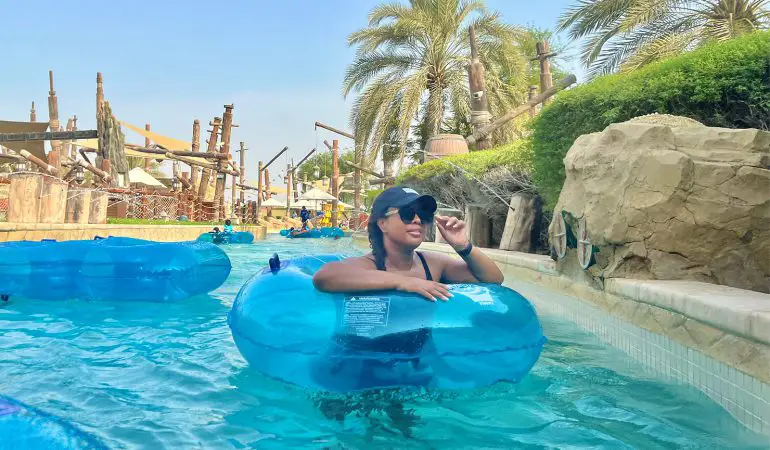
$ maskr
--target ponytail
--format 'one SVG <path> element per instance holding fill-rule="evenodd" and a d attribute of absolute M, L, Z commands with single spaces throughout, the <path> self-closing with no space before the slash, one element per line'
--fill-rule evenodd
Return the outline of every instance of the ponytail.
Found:
<path fill-rule="evenodd" d="M 375 264 L 377 269 L 382 271 L 386 270 L 385 265 L 386 251 L 384 245 L 384 236 L 382 231 L 378 225 L 375 216 L 371 216 L 368 223 L 367 227 L 370 245 L 374 259 Z"/>

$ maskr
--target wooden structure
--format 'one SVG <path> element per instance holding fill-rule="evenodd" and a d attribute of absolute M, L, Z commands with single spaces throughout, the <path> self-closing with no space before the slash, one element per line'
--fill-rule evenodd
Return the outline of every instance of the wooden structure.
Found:
<path fill-rule="evenodd" d="M 540 210 L 541 206 L 540 201 L 536 195 L 527 193 L 518 192 L 512 196 L 509 207 L 509 212 L 507 216 L 499 248 L 505 250 L 524 252 L 529 252 L 533 251 L 536 243 L 534 233 L 537 229 L 537 220 L 540 216 Z"/>
<path fill-rule="evenodd" d="M 221 170 L 225 168 L 223 161 L 219 160 L 217 168 L 217 172 L 215 188 L 214 203 L 214 220 L 219 221 L 224 219 L 224 194 L 226 183 L 226 178 L 225 173 Z M 233 113 L 234 105 L 224 105 L 225 111 L 223 116 L 221 142 L 222 141 L 221 153 L 224 155 L 229 155 L 230 149 L 230 141 L 233 122 Z"/>
<path fill-rule="evenodd" d="M 544 93 L 553 86 L 553 79 L 551 69 L 550 58 L 557 55 L 555 54 L 557 53 L 551 52 L 550 45 L 547 41 L 541 41 L 536 43 L 536 50 L 537 54 L 533 61 L 539 61 L 540 67 L 540 92 Z M 547 98 L 542 101 L 544 105 L 548 100 Z"/>
<path fill-rule="evenodd" d="M 85 224 L 89 223 L 90 217 L 91 193 L 91 189 L 75 187 L 70 187 L 67 196 L 65 218 L 66 223 Z"/>
<path fill-rule="evenodd" d="M 473 245 L 480 247 L 489 247 L 492 241 L 492 224 L 491 220 L 481 207 L 473 204 L 468 204 L 465 209 L 465 221 L 469 239 Z"/>
<path fill-rule="evenodd" d="M 339 185 L 338 187 L 339 172 L 338 159 L 339 141 L 335 139 L 332 142 L 332 165 L 331 194 L 334 198 L 332 202 L 331 217 L 331 223 L 332 227 L 338 227 L 338 207 Z"/>
<path fill-rule="evenodd" d="M 480 58 L 477 45 L 474 27 L 470 25 L 469 30 L 469 35 L 471 51 L 471 62 L 468 67 L 469 83 L 471 98 L 471 124 L 474 131 L 483 129 L 491 122 L 491 115 L 489 111 L 488 98 L 485 85 L 485 70 Z M 476 150 L 488 149 L 492 147 L 492 142 L 487 135 L 476 141 Z"/>
<path fill-rule="evenodd" d="M 453 155 L 468 153 L 469 149 L 464 137 L 456 134 L 438 134 L 428 138 L 425 149 L 426 156 L 433 159 Z"/>
<path fill-rule="evenodd" d="M 67 183 L 55 177 L 34 173 L 25 172 L 11 174 L 10 179 L 8 222 L 33 223 L 64 223 L 67 194 Z"/>
<path fill-rule="evenodd" d="M 358 221 L 361 209 L 361 170 L 357 168 L 354 172 L 354 205 L 353 216 L 351 222 L 352 228 L 357 229 L 359 225 Z M 360 166 L 362 162 L 363 156 L 361 147 L 364 143 L 357 143 L 354 135 L 316 121 L 314 126 L 323 128 L 348 138 L 354 141 L 354 163 Z"/>
<path fill-rule="evenodd" d="M 526 103 L 501 116 L 485 127 L 475 131 L 465 139 L 469 146 L 473 145 L 481 139 L 485 138 L 500 127 L 519 116 L 529 111 L 532 106 L 540 104 L 558 92 L 577 82 L 575 75 L 569 75 L 558 82 L 553 86 L 531 99 Z"/>

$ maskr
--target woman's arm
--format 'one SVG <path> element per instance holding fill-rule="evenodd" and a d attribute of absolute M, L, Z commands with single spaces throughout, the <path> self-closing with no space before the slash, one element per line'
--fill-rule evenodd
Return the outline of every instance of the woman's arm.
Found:
<path fill-rule="evenodd" d="M 448 282 L 480 282 L 502 284 L 504 279 L 503 275 L 496 263 L 478 248 L 473 247 L 469 253 L 459 260 L 443 255 L 437 257 L 442 263 L 442 279 Z M 436 216 L 436 222 L 438 230 L 455 251 L 459 252 L 467 248 L 469 241 L 466 235 L 465 222 L 453 217 Z"/>
<path fill-rule="evenodd" d="M 416 293 L 432 301 L 437 299 L 447 300 L 451 295 L 448 291 L 447 286 L 437 282 L 376 270 L 372 262 L 366 258 L 358 257 L 336 262 L 327 263 L 318 270 L 313 278 L 314 287 L 325 292 L 360 292 L 392 289 L 397 290 Z"/>
<path fill-rule="evenodd" d="M 474 247 L 466 257 L 460 260 L 451 257 L 447 255 L 431 253 L 432 257 L 440 261 L 439 265 L 442 269 L 441 279 L 446 282 L 453 283 L 465 283 L 482 282 L 487 283 L 502 284 L 504 278 L 502 273 L 494 261 L 493 261 L 478 248 Z"/>

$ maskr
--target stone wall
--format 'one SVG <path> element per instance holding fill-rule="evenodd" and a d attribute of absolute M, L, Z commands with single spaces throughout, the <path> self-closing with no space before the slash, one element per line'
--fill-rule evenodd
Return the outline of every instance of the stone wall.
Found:
<path fill-rule="evenodd" d="M 58 241 L 77 240 L 88 240 L 98 236 L 104 237 L 111 236 L 127 237 L 164 242 L 195 240 L 201 234 L 211 231 L 212 226 L 185 225 L 132 225 L 108 224 L 104 225 L 76 224 L 34 224 L 0 223 L 0 242 L 26 240 L 54 239 Z M 256 240 L 264 239 L 266 234 L 266 228 L 261 226 L 237 226 L 237 231 L 247 231 L 253 233 Z"/>
<path fill-rule="evenodd" d="M 610 278 L 673 280 L 693 280 L 770 293 L 770 137 L 770 133 L 753 129 L 739 130 L 691 126 L 674 126 L 646 123 L 622 123 L 609 126 L 604 131 L 579 137 L 565 158 L 566 180 L 554 212 L 576 219 L 568 223 L 575 233 L 579 218 L 584 218 L 589 241 L 600 250 L 595 256 L 596 264 L 585 274 L 599 284 Z M 558 263 L 564 273 L 573 271 L 575 252 L 570 252 Z"/>

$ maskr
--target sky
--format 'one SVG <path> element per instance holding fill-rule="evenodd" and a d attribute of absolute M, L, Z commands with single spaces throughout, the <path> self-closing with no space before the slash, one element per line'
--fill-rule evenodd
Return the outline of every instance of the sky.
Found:
<path fill-rule="evenodd" d="M 36 101 L 38 122 L 47 120 L 48 70 L 53 70 L 61 124 L 70 116 L 78 115 L 78 129 L 95 128 L 95 83 L 97 71 L 104 75 L 105 96 L 118 119 L 140 126 L 150 123 L 153 131 L 182 140 L 191 140 L 193 119 L 201 120 L 203 149 L 209 120 L 223 113 L 225 104 L 234 104 L 234 123 L 240 126 L 233 131 L 231 148 L 235 149 L 240 141 L 246 142 L 247 179 L 255 180 L 258 160 L 266 161 L 286 145 L 291 149 L 271 166 L 271 178 L 277 177 L 292 157 L 296 163 L 312 147 L 324 148 L 322 141 L 338 138 L 330 132 L 312 127 L 316 120 L 347 131 L 352 97 L 343 98 L 341 90 L 345 68 L 353 60 L 355 49 L 347 46 L 347 35 L 366 26 L 368 12 L 380 1 L 372 0 L 279 1 L 233 0 L 228 2 L 163 0 L 110 2 L 87 0 L 69 2 L 42 0 L 34 2 L 7 2 L 3 7 L 4 20 L 0 30 L 4 63 L 0 69 L 0 119 L 28 121 L 31 102 Z M 560 14 L 573 0 L 486 0 L 487 8 L 499 11 L 507 23 L 553 29 Z M 564 65 L 581 78 L 582 72 L 575 58 Z M 143 144 L 143 138 L 127 130 L 127 142 Z M 352 147 L 352 142 L 340 136 L 340 148 Z M 573 45 L 568 53 L 577 53 Z"/>

